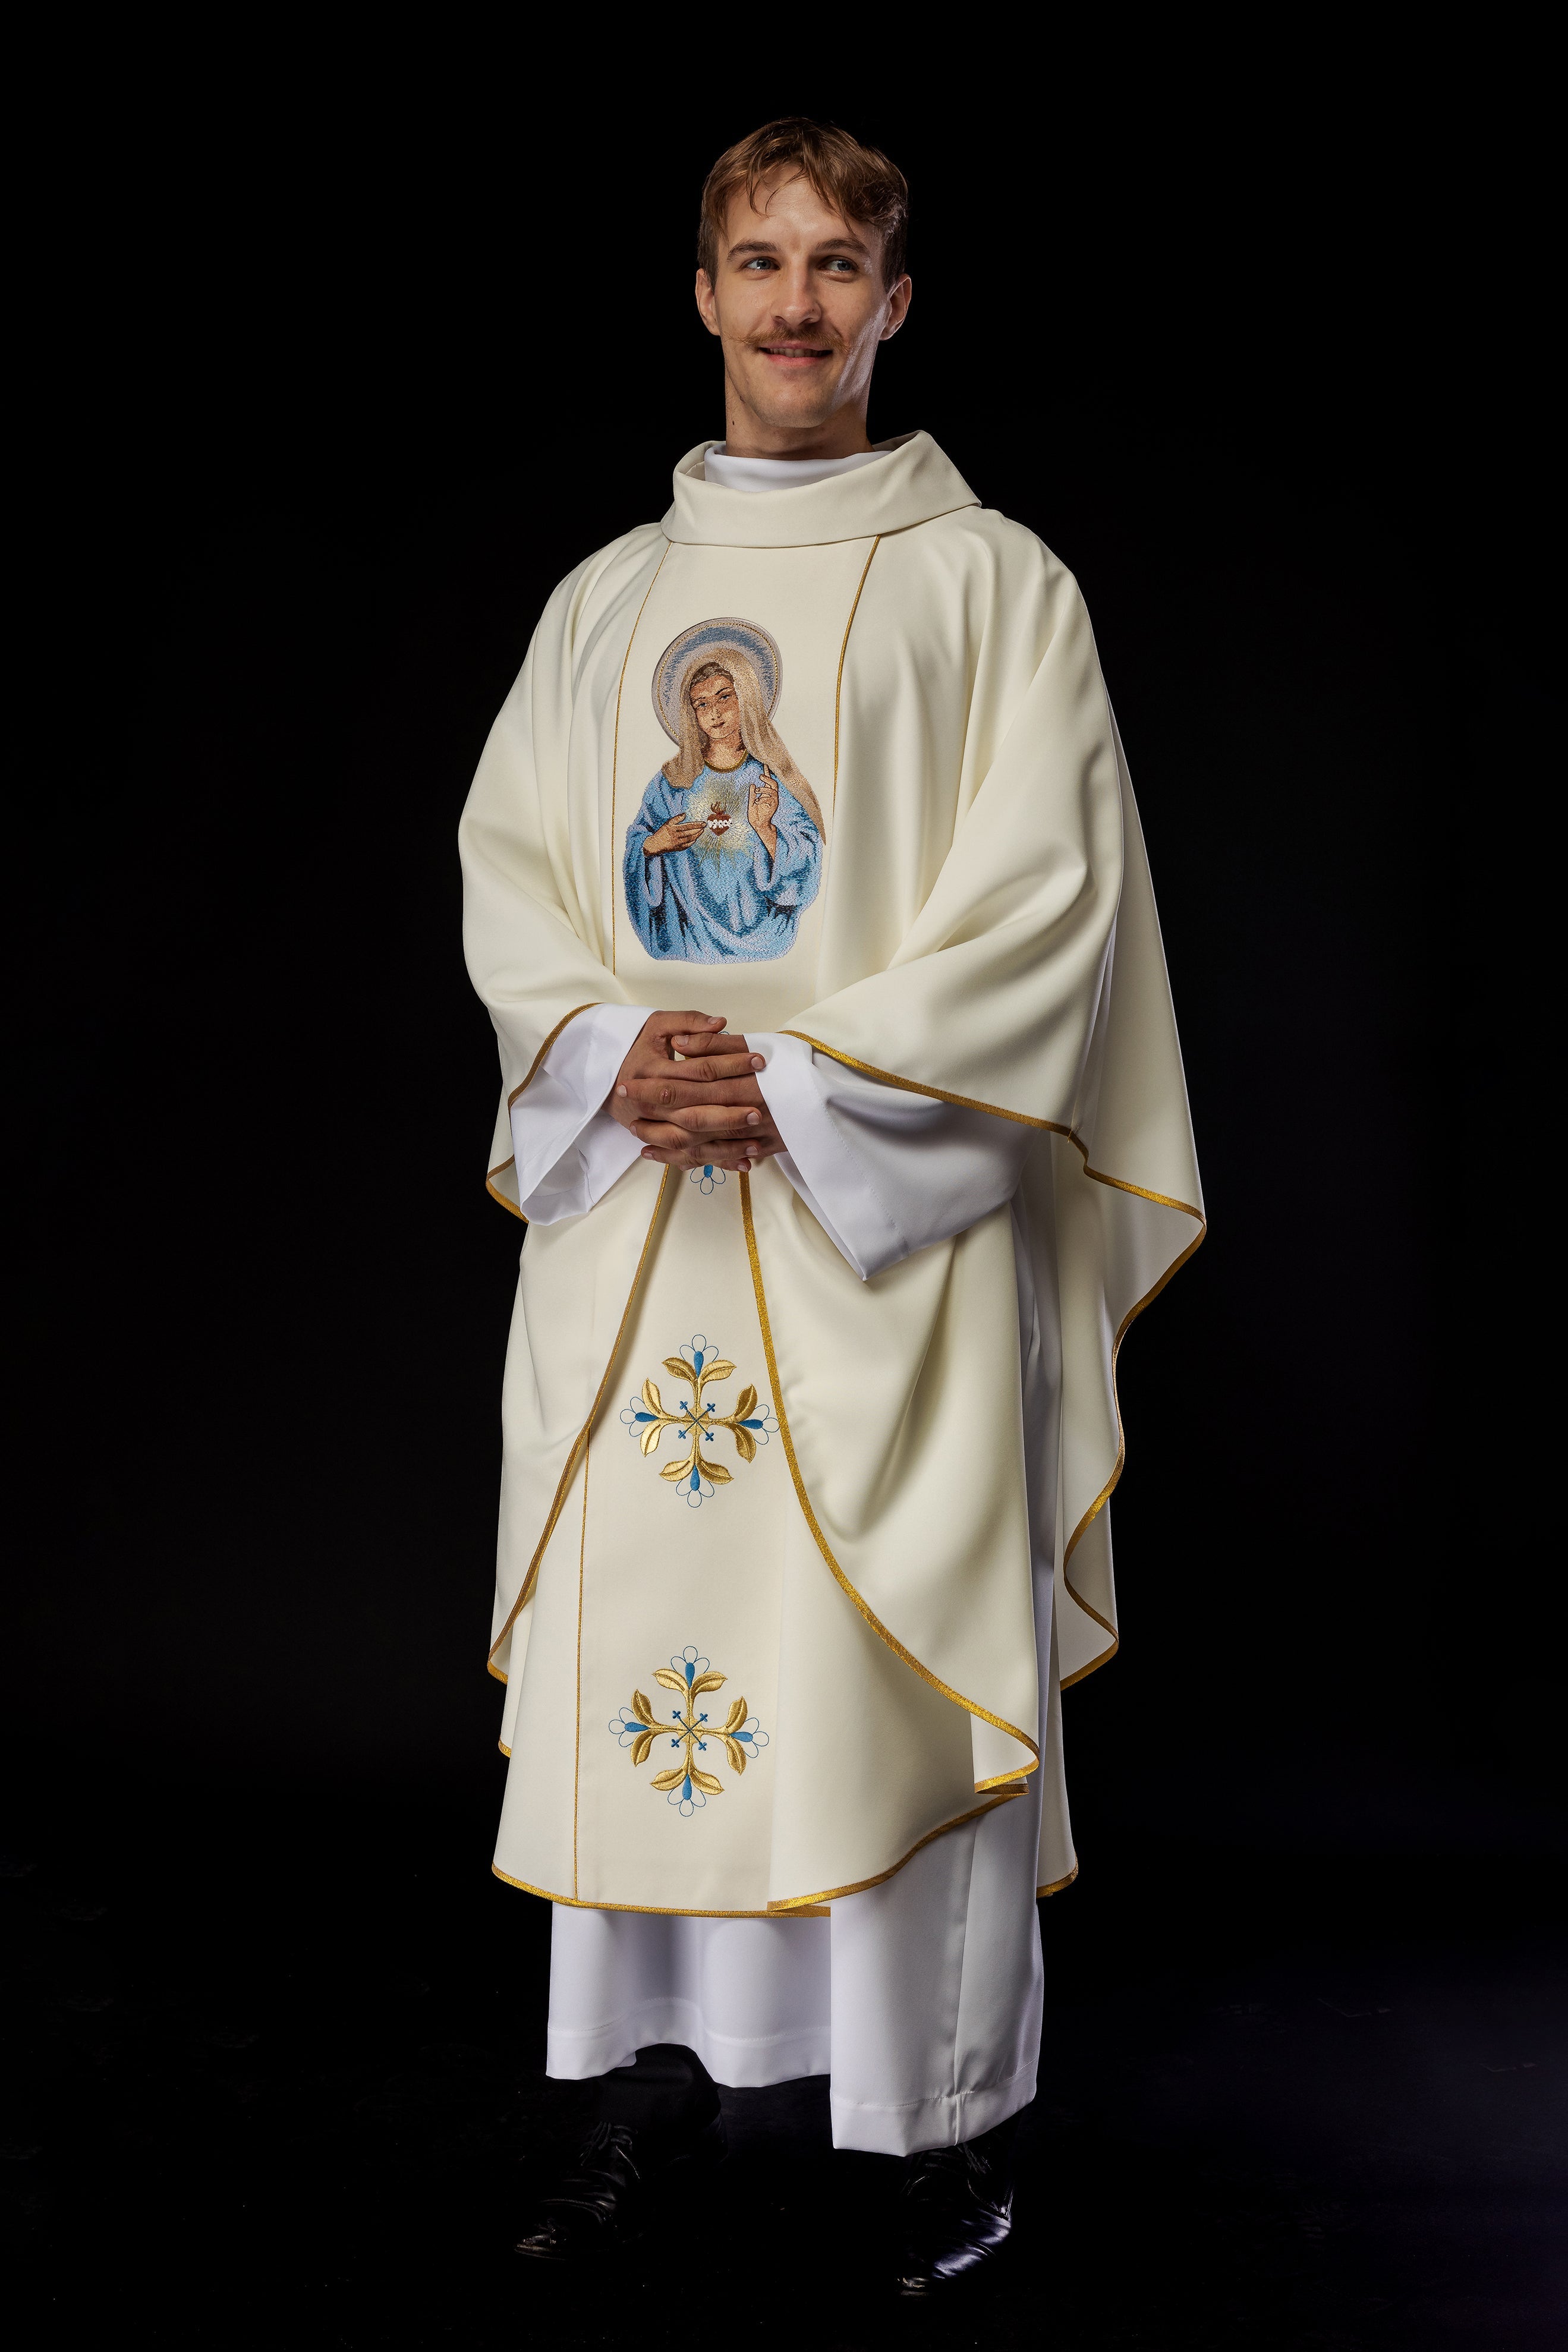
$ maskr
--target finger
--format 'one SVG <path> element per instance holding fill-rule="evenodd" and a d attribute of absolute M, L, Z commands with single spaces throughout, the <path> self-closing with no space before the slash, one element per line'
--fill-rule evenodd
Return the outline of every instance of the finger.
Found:
<path fill-rule="evenodd" d="M 623 1106 L 634 1115 L 656 1115 L 700 1103 L 747 1108 L 763 1108 L 763 1099 L 756 1075 L 746 1068 L 729 1078 L 702 1081 L 684 1078 L 683 1073 L 690 1065 L 658 1064 L 646 1074 L 632 1073 L 618 1079 L 610 1099 L 612 1106 Z"/>
<path fill-rule="evenodd" d="M 732 1142 L 693 1144 L 689 1138 L 679 1143 L 649 1142 L 643 1145 L 643 1158 L 657 1159 L 665 1165 L 691 1168 L 711 1167 L 731 1171 L 747 1170 L 756 1164 L 757 1156 L 751 1148 Z"/>
<path fill-rule="evenodd" d="M 702 1043 L 725 1033 L 725 1017 L 697 1012 L 660 1011 L 651 1014 L 633 1044 L 622 1067 L 636 1076 L 649 1076 L 666 1066 L 675 1057 L 674 1034 L 690 1035 Z"/>
<path fill-rule="evenodd" d="M 693 1167 L 712 1166 L 732 1172 L 749 1169 L 753 1163 L 750 1151 L 745 1148 L 732 1144 L 710 1144 L 689 1148 L 685 1156 Z"/>
<path fill-rule="evenodd" d="M 714 1163 L 730 1169 L 748 1164 L 752 1157 L 769 1156 L 784 1147 L 776 1136 L 745 1137 L 730 1136 L 695 1137 L 689 1130 L 658 1121 L 635 1122 L 630 1130 L 645 1149 L 684 1159 L 687 1164 Z"/>
<path fill-rule="evenodd" d="M 706 1042 L 714 1031 L 723 1032 L 725 1025 L 724 1016 L 689 1011 L 656 1011 L 650 1015 L 639 1035 L 645 1039 L 670 1037 L 678 1032 L 693 1034 Z"/>
<path fill-rule="evenodd" d="M 707 1155 L 687 1151 L 665 1151 L 650 1147 L 645 1149 L 641 1156 L 643 1160 L 679 1171 L 693 1171 L 709 1168 L 731 1172 L 747 1172 L 752 1164 L 743 1154 L 740 1160 L 726 1159 L 715 1153 Z"/>
<path fill-rule="evenodd" d="M 692 1138 L 730 1135 L 742 1141 L 775 1133 L 763 1113 L 755 1109 L 742 1111 L 720 1106 L 673 1107 L 661 1114 L 666 1123 L 684 1129 Z"/>
<path fill-rule="evenodd" d="M 662 1151 L 682 1151 L 693 1149 L 693 1137 L 688 1129 L 657 1119 L 639 1119 L 630 1123 L 630 1131 L 646 1146 L 651 1146 Z"/>
<path fill-rule="evenodd" d="M 687 1148 L 700 1160 L 711 1158 L 717 1153 L 745 1154 L 754 1142 L 775 1141 L 776 1138 L 742 1135 L 734 1133 L 701 1134 L 683 1127 L 673 1129 L 662 1122 L 647 1122 L 646 1137 L 641 1123 L 632 1130 L 642 1140 L 653 1141 L 661 1149 Z"/>
<path fill-rule="evenodd" d="M 682 1111 L 699 1105 L 729 1109 L 738 1114 L 765 1108 L 756 1077 L 749 1073 L 730 1079 L 707 1083 L 679 1083 L 662 1074 L 655 1077 L 624 1079 L 618 1083 L 611 1098 L 611 1109 L 630 1117 L 676 1117 Z"/>
<path fill-rule="evenodd" d="M 671 1078 L 680 1085 L 700 1086 L 753 1078 L 765 1066 L 764 1057 L 742 1052 L 720 1055 L 710 1055 L 686 1056 L 673 1067 L 664 1066 Z"/>
<path fill-rule="evenodd" d="M 687 1071 L 703 1068 L 698 1061 L 683 1061 L 673 1082 L 661 1076 L 646 1095 L 649 1111 L 658 1103 L 678 1103 L 687 1111 L 692 1103 L 728 1103 L 735 1110 L 762 1110 L 762 1087 L 757 1086 L 757 1074 L 742 1062 L 733 1077 L 687 1077 Z"/>
<path fill-rule="evenodd" d="M 744 1034 L 725 1033 L 718 1034 L 684 1036 L 677 1034 L 670 1040 L 684 1061 L 719 1057 L 736 1060 L 742 1067 L 765 1066 L 763 1057 L 752 1052 Z"/>

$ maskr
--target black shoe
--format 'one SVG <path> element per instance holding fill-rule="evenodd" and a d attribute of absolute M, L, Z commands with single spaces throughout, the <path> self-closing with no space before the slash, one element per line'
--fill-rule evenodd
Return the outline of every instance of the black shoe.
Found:
<path fill-rule="evenodd" d="M 896 2282 L 898 2293 L 908 2297 L 928 2296 L 976 2270 L 1004 2244 L 1012 2228 L 1013 2168 L 1012 2148 L 1016 2128 L 1016 2116 L 971 2142 L 919 2153 L 908 2159 L 903 2185 L 902 2246 Z"/>
<path fill-rule="evenodd" d="M 679 2168 L 712 2168 L 727 2153 L 722 2117 L 716 2116 L 701 2126 L 683 2132 L 645 2133 L 618 2123 L 600 2122 L 588 2134 L 574 2168 L 541 2203 L 539 2218 L 516 2242 L 516 2252 L 535 2260 L 572 2264 L 624 2245 L 637 2228 L 651 2187 Z"/>

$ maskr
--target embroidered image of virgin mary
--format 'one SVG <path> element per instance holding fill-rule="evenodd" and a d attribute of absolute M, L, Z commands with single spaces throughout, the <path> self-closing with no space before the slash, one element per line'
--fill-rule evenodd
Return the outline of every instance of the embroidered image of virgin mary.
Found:
<path fill-rule="evenodd" d="M 655 670 L 652 694 L 659 722 L 679 748 L 648 784 L 625 841 L 624 886 L 628 916 L 649 956 L 705 963 L 775 959 L 793 946 L 800 915 L 816 897 L 821 876 L 823 825 L 817 800 L 771 723 L 783 677 L 778 647 L 763 629 L 737 619 L 717 619 L 689 627 L 666 650 Z"/>

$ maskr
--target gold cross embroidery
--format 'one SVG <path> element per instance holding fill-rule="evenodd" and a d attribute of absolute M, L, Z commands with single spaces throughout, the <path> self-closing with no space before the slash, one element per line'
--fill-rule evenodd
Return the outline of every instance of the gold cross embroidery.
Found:
<path fill-rule="evenodd" d="M 656 1381 L 647 1379 L 620 1418 L 638 1441 L 643 1454 L 653 1455 L 668 1428 L 686 1448 L 679 1458 L 660 1465 L 659 1477 L 684 1493 L 689 1503 L 696 1507 L 720 1484 L 731 1483 L 732 1472 L 701 1448 L 724 1429 L 732 1435 L 742 1460 L 753 1461 L 759 1442 L 766 1444 L 777 1425 L 769 1408 L 757 1412 L 757 1391 L 750 1384 L 743 1387 L 732 1412 L 721 1412 L 713 1402 L 704 1402 L 704 1391 L 735 1377 L 735 1366 L 710 1348 L 704 1334 L 699 1332 L 690 1342 L 690 1351 L 664 1359 L 664 1369 L 678 1381 L 690 1385 L 691 1400 L 680 1399 L 675 1412 L 665 1408 Z"/>
<path fill-rule="evenodd" d="M 709 1660 L 690 1645 L 654 1675 L 655 1682 L 679 1695 L 683 1705 L 670 1712 L 668 1726 L 656 1719 L 649 1697 L 635 1688 L 630 1709 L 623 1706 L 607 1728 L 629 1752 L 634 1769 L 647 1761 L 656 1744 L 668 1735 L 670 1746 L 685 1751 L 679 1761 L 656 1773 L 649 1785 L 689 1819 L 712 1795 L 723 1793 L 723 1785 L 715 1774 L 698 1766 L 695 1757 L 707 1752 L 709 1741 L 722 1744 L 732 1769 L 739 1776 L 770 1741 L 755 1717 L 749 1717 L 744 1696 L 730 1705 L 723 1726 L 714 1728 L 699 1705 L 700 1698 L 723 1686 L 728 1677 L 710 1670 Z"/>

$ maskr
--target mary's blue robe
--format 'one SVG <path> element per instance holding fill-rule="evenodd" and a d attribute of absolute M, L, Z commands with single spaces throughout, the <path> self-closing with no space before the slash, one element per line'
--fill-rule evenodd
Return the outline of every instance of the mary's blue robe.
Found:
<path fill-rule="evenodd" d="M 770 960 L 786 953 L 794 942 L 798 917 L 816 897 L 820 879 L 822 844 L 820 830 L 782 782 L 773 823 L 777 848 L 773 858 L 747 820 L 748 789 L 765 781 L 762 765 L 750 756 L 740 768 L 721 773 L 705 767 L 689 788 L 676 789 L 660 771 L 653 777 L 626 834 L 623 882 L 628 915 L 649 956 L 703 962 Z M 671 817 L 701 818 L 709 828 L 689 849 L 647 856 L 642 843 Z"/>

